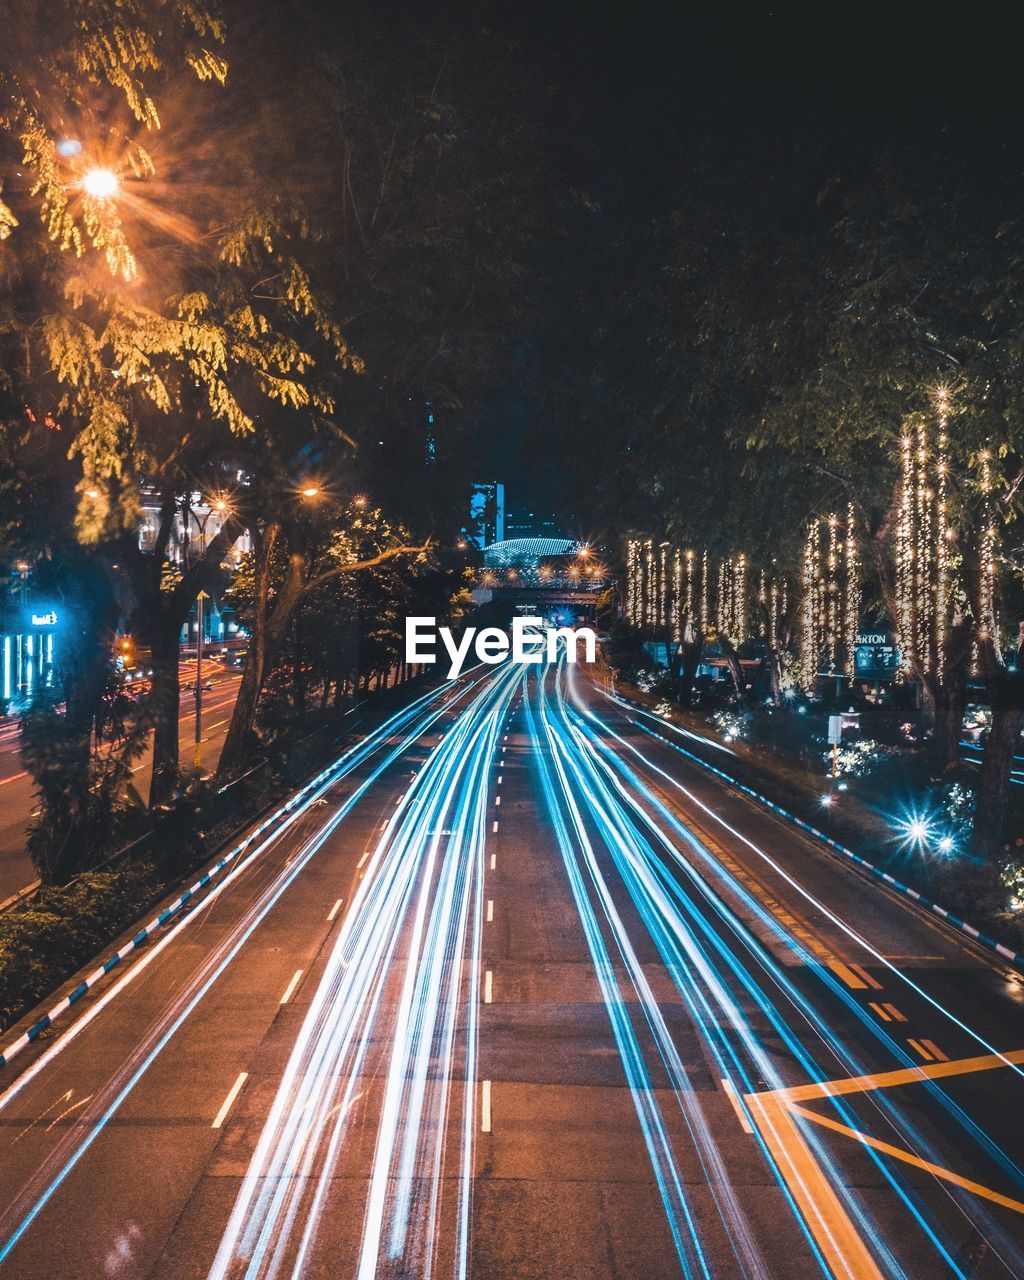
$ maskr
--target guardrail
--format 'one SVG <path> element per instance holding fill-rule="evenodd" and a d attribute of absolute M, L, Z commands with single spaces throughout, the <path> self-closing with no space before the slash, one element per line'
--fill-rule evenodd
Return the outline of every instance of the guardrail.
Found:
<path fill-rule="evenodd" d="M 200 797 L 199 805 L 204 820 L 207 843 L 215 847 L 230 840 L 232 834 L 253 821 L 252 808 L 257 805 L 260 811 L 273 802 L 274 795 L 291 789 L 299 779 L 315 767 L 315 756 L 310 759 L 310 750 L 316 739 L 323 739 L 324 753 L 358 723 L 358 718 L 351 724 L 334 722 L 318 726 L 289 745 L 286 771 L 291 777 L 276 778 L 270 757 L 261 758 L 242 774 Z M 157 850 L 176 814 L 172 806 L 157 820 L 127 844 L 112 852 L 98 864 L 85 870 L 68 882 L 71 886 L 82 876 L 117 866 Z M 0 916 L 29 903 L 44 886 L 38 879 L 0 903 Z M 342 721 L 366 708 L 369 698 L 363 698 L 343 714 Z M 196 855 L 189 865 L 198 865 L 206 854 L 197 844 Z M 243 822 L 240 812 L 244 807 L 248 812 Z M 395 686 L 383 693 L 393 693 Z"/>
<path fill-rule="evenodd" d="M 810 835 L 872 877 L 882 881 L 889 889 L 910 899 L 921 908 L 938 917 L 955 930 L 965 934 L 977 943 L 1015 965 L 1024 968 L 1024 954 L 1007 947 L 989 934 L 973 926 L 920 892 L 904 884 L 878 866 L 811 824 L 691 751 L 661 734 L 649 729 L 649 733 L 734 788 Z M 641 704 L 616 692 L 610 696 L 621 703 L 656 720 L 663 720 Z"/>

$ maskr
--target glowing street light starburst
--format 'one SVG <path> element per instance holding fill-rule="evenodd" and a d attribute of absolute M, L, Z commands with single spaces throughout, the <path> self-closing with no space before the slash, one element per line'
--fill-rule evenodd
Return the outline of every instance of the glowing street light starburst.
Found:
<path fill-rule="evenodd" d="M 88 169 L 82 179 L 83 190 L 91 197 L 98 200 L 107 200 L 113 198 L 118 192 L 120 183 L 117 176 L 110 168 L 96 167 Z"/>
<path fill-rule="evenodd" d="M 928 815 L 911 810 L 906 816 L 898 821 L 895 825 L 903 847 L 918 851 L 925 848 L 933 842 L 935 835 L 934 824 Z"/>

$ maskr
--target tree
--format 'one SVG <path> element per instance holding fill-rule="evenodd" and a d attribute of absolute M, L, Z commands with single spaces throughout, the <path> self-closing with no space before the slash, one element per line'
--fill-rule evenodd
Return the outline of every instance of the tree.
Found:
<path fill-rule="evenodd" d="M 220 759 L 220 772 L 231 772 L 243 762 L 252 744 L 259 698 L 303 602 L 342 584 L 340 579 L 369 572 L 397 559 L 424 555 L 428 547 L 411 545 L 403 528 L 392 528 L 377 509 L 367 512 L 353 506 L 341 519 L 319 516 L 317 505 L 308 511 L 295 511 L 290 529 L 285 530 L 281 522 L 271 522 L 257 527 L 248 579 L 250 584 L 250 606 L 246 618 L 250 637 L 245 668 Z"/>
<path fill-rule="evenodd" d="M 694 128 L 668 166 L 682 176 L 668 215 L 654 216 L 611 244 L 617 268 L 607 300 L 594 300 L 593 363 L 576 392 L 598 445 L 579 460 L 580 494 L 612 529 L 643 511 L 645 525 L 684 546 L 709 543 L 718 555 L 744 548 L 756 564 L 776 558 L 782 572 L 799 575 L 798 541 L 810 518 L 853 506 L 872 584 L 897 633 L 908 679 L 919 691 L 940 764 L 956 768 L 971 655 L 976 652 L 992 699 L 993 728 L 975 829 L 976 848 L 991 858 L 1000 847 L 1017 719 L 1015 681 L 1002 653 L 1017 646 L 1018 605 L 1010 553 L 1021 514 L 1021 346 L 1017 301 L 1024 286 L 1019 175 L 1008 178 L 1003 152 L 948 130 L 930 146 L 846 146 L 841 168 L 828 150 L 827 139 L 789 129 L 781 140 L 773 126 L 762 135 L 746 127 L 743 139 Z M 614 456 L 613 474 L 602 483 L 594 472 Z M 592 376 L 601 393 L 589 402 L 586 387 Z M 982 566 L 972 595 L 969 564 Z"/>
<path fill-rule="evenodd" d="M 826 225 L 827 282 L 817 295 L 817 349 L 774 395 L 763 419 L 765 434 L 800 452 L 840 484 L 860 513 L 882 599 L 895 626 L 906 667 L 921 689 L 926 723 L 937 726 L 941 762 L 956 767 L 972 648 L 978 652 L 993 711 L 992 748 L 983 770 L 974 831 L 975 849 L 990 858 L 1001 848 L 1010 766 L 1020 723 L 1014 684 L 1000 657 L 1006 632 L 1015 648 L 1018 615 L 1001 616 L 997 605 L 1020 608 L 1001 584 L 1009 578 L 1000 543 L 1020 517 L 1022 352 L 1015 300 L 1020 294 L 1024 230 L 1017 213 L 1020 192 L 1001 181 L 998 197 L 985 181 L 989 157 L 957 152 L 954 141 L 942 155 L 884 153 L 875 158 L 861 185 L 835 202 Z"/>
<path fill-rule="evenodd" d="M 236 146 L 214 156 L 187 136 L 188 125 L 210 117 L 209 103 L 195 97 L 171 58 L 175 54 L 202 79 L 224 81 L 227 66 L 220 56 L 167 36 L 143 6 L 92 6 L 66 47 L 58 43 L 35 67 L 54 76 L 73 95 L 76 153 L 67 156 L 58 121 L 46 119 L 33 105 L 42 95 L 22 71 L 14 79 L 19 97 L 2 123 L 21 132 L 24 165 L 36 178 L 9 208 L 16 249 L 9 296 L 11 346 L 5 364 L 13 405 L 23 404 L 31 421 L 60 428 L 78 477 L 78 539 L 108 561 L 124 565 L 132 580 L 154 658 L 152 713 L 155 725 L 152 801 L 168 800 L 176 788 L 178 730 L 177 637 L 190 608 L 243 526 L 231 521 L 196 563 L 165 593 L 167 533 L 177 504 L 202 473 L 219 472 L 243 450 L 234 443 L 273 427 L 280 419 L 265 408 L 314 417 L 330 413 L 334 400 L 312 373 L 317 360 L 356 370 L 359 366 L 301 260 L 315 234 L 299 202 L 281 199 Z M 148 200 L 144 186 L 157 170 L 152 148 L 143 150 L 122 131 L 111 138 L 98 119 L 119 93 L 136 122 L 155 134 L 162 123 L 145 74 L 174 102 L 160 145 L 192 150 L 192 183 L 174 192 L 173 209 Z M 163 519 L 154 554 L 142 554 L 135 543 L 141 476 L 162 493 Z M 222 38 L 220 20 L 194 6 L 168 6 L 194 35 Z M 119 190 L 92 195 L 90 183 L 98 158 L 115 165 Z M 73 76 L 83 71 L 107 91 L 97 102 Z M 71 22 L 78 5 L 62 10 Z"/>

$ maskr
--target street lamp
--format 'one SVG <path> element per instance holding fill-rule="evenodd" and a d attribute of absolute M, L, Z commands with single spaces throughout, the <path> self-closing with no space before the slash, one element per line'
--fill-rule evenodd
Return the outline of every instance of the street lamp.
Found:
<path fill-rule="evenodd" d="M 119 187 L 119 181 L 116 174 L 108 168 L 98 167 L 87 170 L 82 180 L 82 186 L 86 193 L 95 199 L 106 200 L 117 194 Z"/>
<path fill-rule="evenodd" d="M 301 494 L 303 497 L 311 499 L 317 497 L 320 493 L 319 486 L 311 485 L 301 489 Z"/>

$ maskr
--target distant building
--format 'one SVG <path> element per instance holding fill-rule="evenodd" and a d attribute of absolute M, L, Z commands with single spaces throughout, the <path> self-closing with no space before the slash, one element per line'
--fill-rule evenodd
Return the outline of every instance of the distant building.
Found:
<path fill-rule="evenodd" d="M 181 509 L 186 505 L 180 498 L 173 519 L 166 554 L 170 564 L 182 564 L 188 561 L 190 547 L 194 546 L 200 554 L 203 546 L 218 534 L 226 518 L 226 513 L 209 506 L 198 492 L 189 496 L 187 520 Z M 140 493 L 142 513 L 138 534 L 140 549 L 146 553 L 154 551 L 161 523 L 162 507 L 160 494 L 144 485 Z M 225 559 L 237 561 L 252 548 L 248 533 L 243 533 L 235 542 Z"/>
<path fill-rule="evenodd" d="M 20 600 L 11 597 L 0 612 L 0 715 L 10 707 L 17 709 L 26 704 L 39 689 L 52 684 L 55 660 L 55 637 L 62 617 L 56 607 L 48 603 L 30 604 L 23 589 Z"/>
<path fill-rule="evenodd" d="M 525 500 L 517 500 L 506 503 L 505 537 L 509 539 L 536 538 L 565 539 L 565 531 L 560 521 L 552 514 L 536 507 L 532 502 Z"/>
<path fill-rule="evenodd" d="M 571 539 L 540 537 L 507 539 L 491 545 L 484 551 L 484 562 L 473 597 L 478 605 L 496 601 L 510 607 L 513 611 L 543 617 L 560 626 L 594 617 L 599 596 L 608 584 L 608 572 L 602 557 Z"/>
<path fill-rule="evenodd" d="M 467 539 L 482 549 L 505 538 L 505 496 L 503 483 L 475 483 L 470 501 L 469 526 L 466 531 Z"/>

